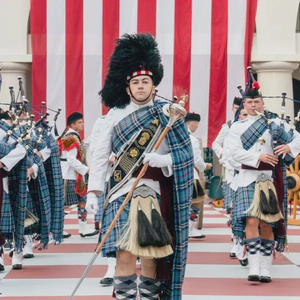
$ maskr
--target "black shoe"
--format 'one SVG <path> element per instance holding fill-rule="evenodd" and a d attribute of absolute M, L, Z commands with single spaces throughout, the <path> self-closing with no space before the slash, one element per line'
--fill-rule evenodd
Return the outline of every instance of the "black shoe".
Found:
<path fill-rule="evenodd" d="M 236 258 L 236 254 L 232 252 L 230 252 L 230 258 Z"/>
<path fill-rule="evenodd" d="M 13 248 L 13 244 L 9 242 L 6 242 L 3 247 L 4 249 L 9 250 Z"/>
<path fill-rule="evenodd" d="M 201 234 L 197 236 L 189 236 L 189 238 L 193 238 L 200 239 L 207 237 L 203 234 Z"/>
<path fill-rule="evenodd" d="M 22 268 L 22 264 L 14 264 L 16 265 L 12 265 L 12 269 L 17 270 L 23 269 Z"/>
<path fill-rule="evenodd" d="M 5 269 L 3 265 L 1 263 L 0 265 L 0 272 L 4 271 Z"/>
<path fill-rule="evenodd" d="M 104 278 L 100 280 L 100 284 L 105 285 L 111 285 L 113 282 L 113 278 L 106 277 L 108 278 Z"/>
<path fill-rule="evenodd" d="M 240 264 L 240 265 L 244 267 L 248 265 L 248 259 L 246 258 L 247 259 L 239 260 Z"/>
<path fill-rule="evenodd" d="M 271 277 L 267 276 L 261 276 L 259 281 L 263 283 L 268 283 L 272 281 Z"/>
<path fill-rule="evenodd" d="M 248 277 L 248 281 L 257 282 L 261 281 L 260 280 L 260 276 L 258 275 L 249 275 Z"/>
<path fill-rule="evenodd" d="M 25 259 L 27 259 L 34 258 L 34 254 L 24 254 L 23 257 Z"/>
<path fill-rule="evenodd" d="M 84 234 L 80 233 L 80 236 L 83 237 L 90 237 L 98 234 L 99 232 L 99 230 L 94 230 L 96 231 L 86 234 Z"/>
<path fill-rule="evenodd" d="M 63 234 L 63 238 L 68 238 L 72 235 L 69 233 L 65 233 L 67 234 Z"/>

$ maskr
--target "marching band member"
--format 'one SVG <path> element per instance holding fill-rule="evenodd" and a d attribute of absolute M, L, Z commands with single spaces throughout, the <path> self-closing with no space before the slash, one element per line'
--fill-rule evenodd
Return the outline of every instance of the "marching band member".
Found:
<path fill-rule="evenodd" d="M 229 186 L 231 182 L 234 175 L 234 169 L 229 165 L 226 166 L 228 167 L 224 167 L 224 175 L 222 188 L 222 192 L 224 199 L 224 209 L 226 210 L 227 214 L 231 214 L 232 198 L 231 190 Z M 230 128 L 234 120 L 230 120 L 223 124 L 221 129 L 211 147 L 220 161 L 222 158 L 224 149 L 223 148 L 225 140 L 228 134 Z M 239 108 L 241 102 L 241 98 L 235 97 L 233 101 L 232 108 L 233 116 Z M 230 252 L 230 257 L 235 258 L 236 256 L 236 242 L 233 236 L 233 244 L 232 248 Z"/>
<path fill-rule="evenodd" d="M 1 197 L 0 210 L 1 214 L 0 235 L 0 270 L 4 271 L 3 252 L 2 246 L 5 244 L 4 236 L 9 239 L 14 241 L 14 249 L 12 259 L 12 269 L 18 269 L 22 268 L 22 255 L 23 257 L 22 249 L 24 230 L 24 221 L 25 215 L 23 214 L 25 210 L 26 196 L 25 198 L 20 195 L 15 194 L 14 203 L 15 211 L 12 210 L 11 200 L 9 196 L 8 181 L 7 171 L 8 172 L 12 171 L 17 164 L 22 161 L 26 154 L 25 148 L 18 143 L 15 147 L 11 145 L 15 140 L 9 136 L 7 142 L 2 141 L 7 137 L 7 132 L 11 129 L 12 123 L 11 118 L 8 112 L 6 112 L 0 115 L 0 140 L 1 150 L 0 169 L 1 183 L 0 187 Z M 21 178 L 26 181 L 26 173 L 20 171 L 20 180 L 22 175 L 25 175 Z M 20 188 L 22 183 L 21 182 L 14 187 L 18 190 Z"/>
<path fill-rule="evenodd" d="M 90 140 L 89 149 L 91 153 L 91 158 L 93 155 L 94 151 L 96 148 L 96 143 L 97 143 L 99 139 L 99 135 L 101 134 L 102 123 L 105 122 L 105 116 L 100 116 L 96 121 L 93 127 Z M 107 264 L 107 270 L 105 274 L 101 280 L 100 279 L 100 284 L 105 285 L 111 285 L 113 282 L 113 278 L 115 274 L 116 262 L 116 258 L 114 257 L 108 257 L 106 258 Z M 101 225 L 102 221 L 105 198 L 105 192 L 99 196 L 98 201 L 99 210 L 98 211 L 95 215 L 95 222 L 96 224 L 96 219 Z M 109 162 L 109 166 L 115 162 L 115 155 L 113 152 L 110 156 Z M 106 181 L 107 182 L 109 181 L 110 173 L 110 167 L 109 167 L 107 172 Z M 92 157 L 91 160 L 92 162 Z M 106 192 L 106 187 L 105 190 Z"/>
<path fill-rule="evenodd" d="M 200 205 L 201 201 L 204 201 L 205 192 L 199 180 L 199 172 L 203 172 L 205 170 L 209 170 L 212 168 L 212 164 L 208 163 L 205 163 L 202 157 L 201 151 L 198 139 L 191 134 L 195 132 L 199 125 L 201 118 L 199 114 L 193 113 L 188 113 L 185 118 L 186 125 L 190 134 L 190 137 L 193 150 L 194 160 L 194 189 L 191 210 L 192 212 L 190 216 L 189 225 L 189 238 L 205 238 L 205 234 L 201 234 L 200 230 L 195 228 L 196 220 L 194 216 L 199 214 L 199 209 L 203 209 L 203 206 Z"/>
<path fill-rule="evenodd" d="M 243 222 L 234 222 L 230 219 L 233 238 L 233 246 L 230 252 L 230 257 L 234 257 L 238 258 L 241 265 L 246 266 L 248 265 L 248 261 L 246 253 L 244 251 L 244 226 Z M 220 162 L 226 170 L 231 170 L 235 173 L 228 188 L 229 190 L 230 199 L 231 203 L 230 208 L 230 213 L 235 205 L 236 195 L 236 186 L 234 190 L 231 186 L 235 186 L 234 182 L 236 179 L 235 175 L 240 171 L 241 164 L 234 161 L 232 157 L 232 153 L 230 151 L 230 145 L 228 145 L 228 139 L 225 138 L 223 146 L 222 157 L 220 160 Z M 239 114 L 238 121 L 244 120 L 249 116 L 246 109 L 242 108 Z"/>
<path fill-rule="evenodd" d="M 94 230 L 87 225 L 87 212 L 85 208 L 86 204 L 86 190 L 83 177 L 89 172 L 89 168 L 82 163 L 82 159 L 81 140 L 79 132 L 83 130 L 83 115 L 77 111 L 67 117 L 67 125 L 69 128 L 58 141 L 61 152 L 61 165 L 63 178 L 65 181 L 65 205 L 70 206 L 76 204 L 78 205 L 78 211 L 79 233 L 81 237 L 93 236 L 99 233 L 99 230 Z"/>
<path fill-rule="evenodd" d="M 285 123 L 283 128 L 279 126 L 280 122 L 279 118 L 268 120 L 265 116 L 272 115 L 267 113 L 262 116 L 264 103 L 256 81 L 246 92 L 244 98 L 244 106 L 248 113 L 248 119 L 232 124 L 227 139 L 232 157 L 236 162 L 241 164 L 241 169 L 234 182 L 237 189 L 235 203 L 232 214 L 233 223 L 238 222 L 244 222 L 246 238 L 244 242 L 247 248 L 249 267 L 248 281 L 271 282 L 271 276 L 270 269 L 272 264 L 275 241 L 277 241 L 276 251 L 283 252 L 286 244 L 287 208 L 287 184 L 285 178 L 286 169 L 285 164 L 291 161 L 291 156 L 295 157 L 300 151 L 300 135 L 296 131 L 292 137 L 287 133 L 291 128 Z M 277 141 L 276 146 L 272 143 Z"/>
<path fill-rule="evenodd" d="M 163 68 L 156 41 L 150 34 L 140 34 L 132 35 L 126 34 L 119 39 L 110 61 L 109 71 L 103 88 L 100 93 L 105 105 L 111 108 L 106 116 L 93 157 L 93 162 L 89 176 L 87 208 L 95 213 L 98 209 L 98 197 L 104 190 L 109 157 L 113 151 L 118 156 L 109 182 L 106 205 L 102 224 L 101 237 L 105 234 L 116 213 L 136 179 L 137 173 L 136 169 L 142 162 L 150 164 L 148 170 L 136 188 L 102 249 L 102 254 L 107 257 L 118 257 L 114 282 L 116 299 L 135 299 L 137 294 L 136 256 L 141 257 L 142 272 L 139 285 L 140 299 L 157 299 L 162 292 L 164 299 L 181 299 L 182 293 L 181 288 L 184 276 L 187 251 L 189 207 L 192 194 L 193 172 L 193 162 L 192 149 L 184 121 L 180 118 L 172 127 L 156 153 L 149 153 L 153 147 L 148 146 L 153 140 L 158 138 L 160 131 L 160 125 L 165 126 L 168 121 L 162 109 L 164 103 L 154 100 L 155 88 L 160 82 L 163 76 Z M 173 249 L 169 243 L 173 243 Z M 162 281 L 166 282 L 164 287 Z"/>

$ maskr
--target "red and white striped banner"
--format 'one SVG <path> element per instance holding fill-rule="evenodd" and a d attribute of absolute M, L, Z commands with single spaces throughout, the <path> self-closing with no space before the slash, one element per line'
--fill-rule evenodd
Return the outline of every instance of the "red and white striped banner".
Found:
<path fill-rule="evenodd" d="M 201 121 L 197 136 L 202 137 L 204 144 L 210 146 L 223 123 L 232 118 L 231 110 L 233 98 L 239 94 L 236 86 L 245 84 L 245 68 L 249 64 L 254 29 L 257 0 L 53 0 L 31 0 L 32 77 L 32 92 L 33 104 L 37 105 L 46 100 L 47 105 L 52 108 L 62 107 L 62 115 L 58 121 L 59 132 L 64 129 L 66 117 L 75 110 L 84 113 L 85 135 L 89 134 L 97 117 L 108 112 L 101 104 L 97 92 L 101 89 L 106 75 L 109 58 L 114 48 L 114 40 L 125 33 L 149 32 L 157 38 L 166 74 L 158 88 L 158 94 L 171 99 L 173 95 L 179 96 L 185 93 L 190 94 L 190 101 L 187 108 L 190 112 L 198 112 L 201 116 Z"/>

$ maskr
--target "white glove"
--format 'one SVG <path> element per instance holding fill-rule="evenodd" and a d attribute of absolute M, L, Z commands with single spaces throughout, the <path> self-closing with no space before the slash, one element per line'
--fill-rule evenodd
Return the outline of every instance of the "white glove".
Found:
<path fill-rule="evenodd" d="M 97 213 L 99 209 L 98 202 L 98 198 L 96 194 L 90 192 L 90 193 L 87 194 L 87 199 L 85 208 L 88 213 L 97 214 Z"/>
<path fill-rule="evenodd" d="M 155 167 L 160 168 L 172 166 L 172 161 L 171 154 L 161 155 L 154 152 L 152 153 L 146 153 L 143 162 L 144 164 L 148 163 L 150 167 Z"/>

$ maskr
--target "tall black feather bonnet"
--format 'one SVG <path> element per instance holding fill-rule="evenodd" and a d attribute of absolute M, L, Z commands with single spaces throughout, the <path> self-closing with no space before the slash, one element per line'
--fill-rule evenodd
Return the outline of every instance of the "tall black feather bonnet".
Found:
<path fill-rule="evenodd" d="M 152 78 L 154 86 L 158 86 L 163 77 L 163 67 L 157 43 L 154 37 L 149 34 L 124 34 L 117 42 L 114 52 L 110 59 L 108 74 L 107 74 L 103 88 L 99 93 L 102 98 L 103 103 L 108 107 L 123 107 L 131 102 L 126 90 L 130 79 L 136 76 L 143 75 L 148 75 Z"/>

